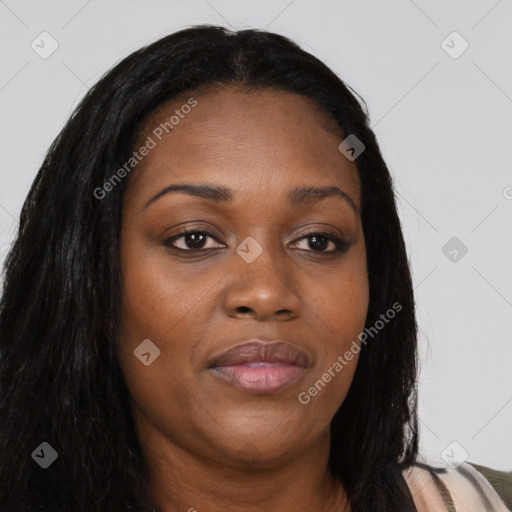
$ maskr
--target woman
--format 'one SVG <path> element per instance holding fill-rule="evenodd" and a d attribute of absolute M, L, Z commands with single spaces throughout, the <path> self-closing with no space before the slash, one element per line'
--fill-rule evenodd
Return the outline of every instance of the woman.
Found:
<path fill-rule="evenodd" d="M 484 476 L 466 463 L 457 470 L 430 467 L 419 462 L 416 405 L 416 326 L 413 289 L 390 176 L 360 103 L 326 66 L 282 36 L 254 30 L 231 32 L 219 27 L 195 27 L 170 35 L 124 59 L 91 89 L 50 149 L 22 210 L 19 234 L 6 261 L 0 320 L 0 399 L 1 423 L 0 510 L 146 511 L 293 510 L 371 511 L 508 510 Z"/>

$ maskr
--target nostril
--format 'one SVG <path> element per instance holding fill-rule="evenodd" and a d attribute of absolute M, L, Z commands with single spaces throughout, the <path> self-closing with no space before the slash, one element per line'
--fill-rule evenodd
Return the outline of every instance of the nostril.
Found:
<path fill-rule="evenodd" d="M 238 307 L 238 311 L 242 313 L 245 313 L 250 312 L 250 308 L 249 307 L 241 306 L 242 307 Z"/>

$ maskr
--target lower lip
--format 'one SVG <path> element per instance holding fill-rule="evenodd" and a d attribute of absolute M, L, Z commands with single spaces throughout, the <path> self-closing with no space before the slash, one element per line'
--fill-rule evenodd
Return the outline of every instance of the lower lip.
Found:
<path fill-rule="evenodd" d="M 293 365 L 284 364 L 260 363 L 262 365 L 254 366 L 249 366 L 246 364 L 217 367 L 213 368 L 214 372 L 226 380 L 234 384 L 241 389 L 252 392 L 265 394 L 279 391 L 296 380 L 303 371 L 304 367 Z"/>

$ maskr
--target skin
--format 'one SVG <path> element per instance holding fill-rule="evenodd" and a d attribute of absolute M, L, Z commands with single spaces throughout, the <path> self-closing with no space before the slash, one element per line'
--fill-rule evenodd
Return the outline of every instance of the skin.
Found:
<path fill-rule="evenodd" d="M 337 149 L 342 137 L 335 123 L 309 99 L 285 92 L 266 89 L 251 93 L 230 85 L 191 93 L 160 108 L 145 124 L 139 139 L 140 145 L 192 95 L 199 103 L 142 160 L 130 176 L 124 198 L 121 244 L 123 299 L 118 357 L 130 394 L 137 433 L 150 470 L 149 489 L 155 505 L 162 512 L 191 511 L 288 511 L 349 510 L 344 488 L 328 469 L 331 420 L 348 392 L 357 362 L 357 354 L 306 406 L 298 401 L 298 394 L 309 389 L 350 347 L 364 327 L 369 297 L 364 235 L 360 215 L 360 185 L 355 165 Z M 273 394 L 248 393 L 208 371 L 208 362 L 225 350 L 252 338 L 285 340 L 306 351 L 312 363 L 293 384 Z M 232 203 L 220 203 L 183 193 L 170 193 L 144 207 L 149 200 L 167 186 L 186 182 L 222 185 L 233 190 Z M 357 209 L 338 195 L 293 208 L 286 200 L 287 191 L 299 186 L 336 186 L 349 195 Z M 185 227 L 214 234 L 195 247 L 210 250 L 202 253 L 188 249 L 186 236 L 173 241 L 180 251 L 162 243 Z M 306 235 L 326 231 L 339 236 L 339 229 L 351 246 L 344 252 L 332 252 L 334 244 L 324 240 L 322 248 Z M 148 367 L 133 355 L 135 348 L 148 338 L 162 351 Z M 253 237 L 264 251 L 249 264 L 235 250 L 247 236 Z"/>

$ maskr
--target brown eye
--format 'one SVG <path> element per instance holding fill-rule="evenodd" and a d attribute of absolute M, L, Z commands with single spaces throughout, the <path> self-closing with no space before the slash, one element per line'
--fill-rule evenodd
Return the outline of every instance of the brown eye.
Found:
<path fill-rule="evenodd" d="M 216 245 L 208 247 L 204 246 L 210 238 L 222 246 L 225 247 L 214 235 L 207 231 L 195 230 L 185 230 L 163 241 L 164 245 L 181 251 L 190 252 L 197 252 L 220 247 Z M 347 250 L 351 244 L 342 238 L 327 232 L 312 232 L 302 237 L 295 242 L 294 245 L 303 240 L 308 240 L 308 248 L 300 249 L 311 252 L 326 253 L 343 252 Z M 175 244 L 180 241 L 181 247 Z"/>
<path fill-rule="evenodd" d="M 215 247 L 205 247 L 205 243 L 209 238 L 218 242 L 217 238 L 207 231 L 191 230 L 185 230 L 163 241 L 165 245 L 184 251 L 197 251 L 210 249 Z M 174 242 L 183 239 L 183 242 L 181 247 L 176 246 Z"/>
<path fill-rule="evenodd" d="M 313 232 L 304 236 L 294 243 L 295 244 L 302 240 L 308 240 L 308 245 L 311 249 L 304 249 L 316 252 L 324 252 L 328 253 L 335 252 L 341 252 L 345 251 L 350 247 L 350 243 L 343 239 L 330 233 L 324 232 Z M 329 243 L 331 246 L 331 250 L 325 250 L 329 247 Z"/>

